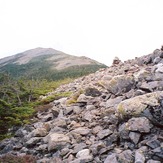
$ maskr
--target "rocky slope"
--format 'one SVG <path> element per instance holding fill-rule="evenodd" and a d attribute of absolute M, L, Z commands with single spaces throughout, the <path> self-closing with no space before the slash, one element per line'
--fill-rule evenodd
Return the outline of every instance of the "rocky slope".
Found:
<path fill-rule="evenodd" d="M 63 53 L 63 52 L 50 48 L 35 48 L 12 56 L 1 59 L 0 60 L 0 72 L 4 72 L 8 73 L 14 77 L 20 78 L 18 77 L 37 78 L 44 78 L 49 79 L 62 78 L 58 75 L 62 73 L 63 75 L 67 73 L 68 71 L 68 77 L 74 77 L 70 75 L 79 76 L 80 76 L 79 73 L 84 73 L 88 74 L 94 72 L 99 69 L 103 67 L 107 67 L 105 65 L 98 62 L 89 58 L 83 56 L 79 57 Z"/>
<path fill-rule="evenodd" d="M 156 49 L 153 53 L 134 60 L 130 60 L 123 63 L 116 58 L 113 62 L 112 66 L 106 69 L 102 69 L 93 74 L 75 80 L 71 83 L 60 87 L 55 91 L 60 92 L 69 91 L 73 92 L 72 96 L 68 98 L 62 98 L 53 102 L 51 108 L 47 108 L 47 111 L 38 112 L 35 118 L 35 123 L 23 127 L 17 130 L 15 136 L 12 138 L 4 140 L 0 143 L 0 152 L 1 156 L 7 153 L 18 155 L 30 154 L 36 156 L 39 163 L 84 163 L 88 162 L 97 163 L 163 163 L 163 50 Z M 56 92 L 50 92 L 48 96 Z"/>

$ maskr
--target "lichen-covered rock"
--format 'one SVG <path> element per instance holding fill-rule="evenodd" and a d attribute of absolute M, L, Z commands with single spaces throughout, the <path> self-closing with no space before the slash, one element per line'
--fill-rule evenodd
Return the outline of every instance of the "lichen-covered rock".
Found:
<path fill-rule="evenodd" d="M 139 71 L 134 73 L 134 77 L 135 81 L 142 81 L 140 82 L 145 81 L 151 81 L 151 80 L 153 77 L 152 73 L 150 73 L 152 72 L 143 68 Z"/>
<path fill-rule="evenodd" d="M 135 82 L 133 77 L 132 76 L 128 76 L 121 75 L 113 77 L 110 81 L 102 81 L 103 84 L 106 89 L 110 92 L 116 95 L 121 95 L 122 93 L 130 91 L 134 86 Z"/>
<path fill-rule="evenodd" d="M 117 107 L 117 113 L 123 118 L 125 116 L 133 116 L 140 115 L 147 107 L 148 106 L 159 106 L 160 104 L 159 105 L 159 101 L 163 96 L 163 92 L 159 91 L 158 91 L 151 93 L 146 93 L 148 94 L 138 96 L 128 99 L 125 100 L 119 103 L 119 105 Z"/>

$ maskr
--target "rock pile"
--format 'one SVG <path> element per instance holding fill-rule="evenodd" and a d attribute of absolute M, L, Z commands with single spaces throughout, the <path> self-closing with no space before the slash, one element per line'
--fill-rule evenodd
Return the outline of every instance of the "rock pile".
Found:
<path fill-rule="evenodd" d="M 157 49 L 152 54 L 124 62 L 118 61 L 110 67 L 99 71 L 95 73 L 75 80 L 71 83 L 60 87 L 54 92 L 60 92 L 69 91 L 73 92 L 72 96 L 68 98 L 62 98 L 53 102 L 53 107 L 47 109 L 47 111 L 37 113 L 37 122 L 20 128 L 16 131 L 15 136 L 9 139 L 3 140 L 0 144 L 0 155 L 10 153 L 14 155 L 20 155 L 29 154 L 37 156 L 39 163 L 84 163 L 88 162 L 97 163 L 159 163 L 163 162 L 163 51 Z"/>

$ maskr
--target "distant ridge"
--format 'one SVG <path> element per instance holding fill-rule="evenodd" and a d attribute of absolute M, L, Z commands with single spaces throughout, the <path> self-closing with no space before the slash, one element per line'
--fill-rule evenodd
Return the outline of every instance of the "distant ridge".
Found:
<path fill-rule="evenodd" d="M 43 48 L 39 47 L 37 48 L 28 50 L 24 52 L 19 53 L 12 56 L 6 57 L 2 59 L 0 59 L 0 72 L 7 73 L 16 78 L 24 77 L 27 78 L 35 78 L 56 79 L 61 79 L 65 77 L 76 77 L 88 74 L 94 72 L 100 68 L 103 68 L 107 66 L 96 61 L 86 57 L 85 56 L 79 57 L 67 54 L 63 52 L 50 48 Z"/>

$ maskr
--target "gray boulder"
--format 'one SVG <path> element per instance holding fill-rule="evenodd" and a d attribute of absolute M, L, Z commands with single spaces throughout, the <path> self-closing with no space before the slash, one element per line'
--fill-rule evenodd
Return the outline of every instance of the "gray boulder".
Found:
<path fill-rule="evenodd" d="M 60 149 L 66 145 L 68 143 L 70 143 L 70 140 L 68 136 L 63 134 L 56 133 L 52 133 L 48 135 L 48 151 L 50 151 L 56 149 Z"/>
<path fill-rule="evenodd" d="M 148 94 L 138 96 L 128 99 L 125 100 L 119 103 L 117 107 L 117 112 L 121 118 L 122 118 L 126 116 L 136 116 L 141 114 L 147 107 L 148 106 L 158 106 L 160 105 L 159 102 L 162 97 L 163 97 L 163 92 L 161 91 L 157 91 L 152 93 L 146 93 Z"/>
<path fill-rule="evenodd" d="M 119 163 L 117 159 L 117 155 L 114 153 L 109 155 L 108 155 L 104 162 L 105 163 Z"/>
<path fill-rule="evenodd" d="M 149 133 L 151 128 L 152 128 L 152 125 L 151 125 L 149 120 L 145 117 L 139 117 L 137 118 L 133 118 L 129 119 L 129 120 L 126 124 L 128 128 L 128 130 L 133 131 L 139 131 L 141 133 Z"/>
<path fill-rule="evenodd" d="M 133 163 L 134 161 L 134 159 L 133 154 L 131 150 L 126 150 L 122 152 L 123 153 L 118 154 L 118 162 L 123 163 Z"/>
<path fill-rule="evenodd" d="M 136 150 L 135 155 L 135 163 L 145 163 L 145 157 L 143 153 L 144 152 L 139 151 L 141 150 Z"/>
<path fill-rule="evenodd" d="M 110 92 L 116 95 L 121 95 L 123 93 L 130 91 L 134 86 L 135 82 L 133 77 L 131 76 L 119 75 L 114 77 L 109 81 L 101 81 L 104 87 Z"/>

